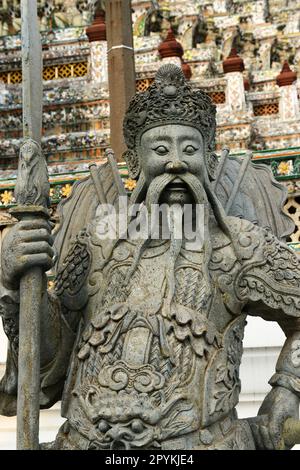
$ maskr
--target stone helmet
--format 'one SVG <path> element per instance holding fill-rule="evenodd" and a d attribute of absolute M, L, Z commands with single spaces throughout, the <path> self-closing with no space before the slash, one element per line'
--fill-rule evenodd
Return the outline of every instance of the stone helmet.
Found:
<path fill-rule="evenodd" d="M 124 136 L 127 147 L 127 151 L 123 155 L 128 167 L 129 176 L 134 179 L 138 179 L 140 172 L 140 153 L 139 148 L 141 135 L 147 130 L 154 127 L 163 126 L 167 124 L 180 124 L 194 127 L 199 130 L 203 137 L 205 145 L 205 156 L 209 174 L 210 157 L 214 155 L 215 143 L 216 121 L 216 108 L 207 94 L 200 90 L 192 86 L 192 84 L 186 80 L 181 68 L 173 64 L 166 64 L 159 69 L 152 85 L 144 92 L 135 94 L 130 103 L 124 119 L 123 128 Z"/>

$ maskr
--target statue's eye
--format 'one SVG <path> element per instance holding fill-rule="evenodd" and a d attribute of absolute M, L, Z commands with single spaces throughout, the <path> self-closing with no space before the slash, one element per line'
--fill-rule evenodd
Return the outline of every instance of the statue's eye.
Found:
<path fill-rule="evenodd" d="M 191 155 L 195 153 L 198 149 L 196 148 L 192 145 L 189 145 L 185 147 L 184 152 L 185 153 Z"/>
<path fill-rule="evenodd" d="M 159 155 L 166 155 L 168 152 L 168 148 L 166 146 L 162 145 L 159 146 L 155 148 L 154 149 L 155 152 Z"/>

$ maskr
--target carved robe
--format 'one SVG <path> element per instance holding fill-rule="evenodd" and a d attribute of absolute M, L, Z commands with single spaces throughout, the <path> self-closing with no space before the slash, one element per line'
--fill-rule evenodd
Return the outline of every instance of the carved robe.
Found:
<path fill-rule="evenodd" d="M 62 415 L 68 419 L 61 429 L 53 446 L 62 449 L 252 449 L 256 447 L 247 420 L 238 420 L 235 409 L 240 393 L 239 367 L 243 350 L 242 343 L 247 314 L 258 315 L 268 320 L 278 321 L 288 337 L 278 362 L 276 374 L 271 379 L 271 385 L 280 385 L 300 393 L 300 319 L 300 271 L 297 256 L 268 232 L 248 222 L 231 217 L 228 224 L 231 228 L 231 240 L 224 234 L 213 219 L 210 228 L 213 250 L 209 265 L 209 272 L 213 291 L 208 310 L 203 308 L 203 251 L 189 251 L 184 242 L 175 264 L 176 287 L 172 302 L 168 302 L 167 282 L 170 266 L 170 241 L 152 240 L 142 254 L 135 270 L 130 278 L 126 277 L 134 259 L 138 242 L 120 240 L 113 245 L 97 238 L 97 224 L 92 224 L 80 233 L 70 250 L 57 277 L 55 293 L 48 296 L 47 327 L 43 333 L 55 348 L 54 359 L 42 367 L 41 407 L 48 407 L 62 397 Z M 12 415 L 15 402 L 17 341 L 11 344 L 6 375 L 1 386 L 2 411 Z"/>

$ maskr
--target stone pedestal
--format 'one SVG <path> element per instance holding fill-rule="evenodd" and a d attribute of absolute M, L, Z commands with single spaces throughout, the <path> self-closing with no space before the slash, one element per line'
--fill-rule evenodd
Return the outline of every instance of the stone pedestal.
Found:
<path fill-rule="evenodd" d="M 107 52 L 107 45 L 106 41 L 95 41 L 90 44 L 90 63 L 91 77 L 92 81 L 98 84 L 102 84 L 106 85 L 108 81 L 108 75 Z"/>
<path fill-rule="evenodd" d="M 226 102 L 231 109 L 235 112 L 244 111 L 246 107 L 245 95 L 243 75 L 239 72 L 231 72 L 226 74 L 227 83 L 226 92 Z"/>
<path fill-rule="evenodd" d="M 296 82 L 293 84 L 281 87 L 280 88 L 279 112 L 281 120 L 285 121 L 286 120 L 291 120 L 296 119 L 300 117 L 299 100 L 298 101 Z"/>
<path fill-rule="evenodd" d="M 280 92 L 279 109 L 280 117 L 283 121 L 296 119 L 300 117 L 299 103 L 298 98 L 296 82 L 297 76 L 295 72 L 291 70 L 286 59 L 283 65 L 282 69 L 280 73 L 276 79 L 277 84 L 280 88 Z"/>
<path fill-rule="evenodd" d="M 234 112 L 238 112 L 245 111 L 246 107 L 245 94 L 244 79 L 242 73 L 244 69 L 244 64 L 242 58 L 239 57 L 235 49 L 232 49 L 229 56 L 223 62 L 223 69 L 226 76 L 227 83 L 226 90 L 226 102 L 228 107 Z"/>
<path fill-rule="evenodd" d="M 86 33 L 89 39 L 90 45 L 90 67 L 91 77 L 92 81 L 98 84 L 107 84 L 108 80 L 107 48 L 106 35 L 105 13 L 102 9 L 95 11 L 95 17 L 93 23 L 86 29 Z"/>

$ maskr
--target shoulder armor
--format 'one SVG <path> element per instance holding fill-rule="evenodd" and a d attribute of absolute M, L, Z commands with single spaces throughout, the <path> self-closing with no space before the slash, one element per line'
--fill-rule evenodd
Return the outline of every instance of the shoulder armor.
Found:
<path fill-rule="evenodd" d="M 256 263 L 263 255 L 263 248 L 265 241 L 265 236 L 268 232 L 260 227 L 257 226 L 246 220 L 233 217 L 227 217 L 227 223 L 230 229 L 232 240 L 234 245 L 234 249 L 237 257 L 241 262 L 246 262 L 249 260 L 250 263 Z"/>
<path fill-rule="evenodd" d="M 300 265 L 298 255 L 286 245 L 278 240 L 272 233 L 258 227 L 253 226 L 253 230 L 241 233 L 237 240 L 236 249 L 242 257 L 242 267 L 235 281 L 235 289 L 240 299 L 255 301 L 261 301 L 267 306 L 273 309 L 282 311 L 291 316 L 300 317 Z M 249 247 L 243 247 L 246 243 L 247 237 L 249 237 Z"/>

